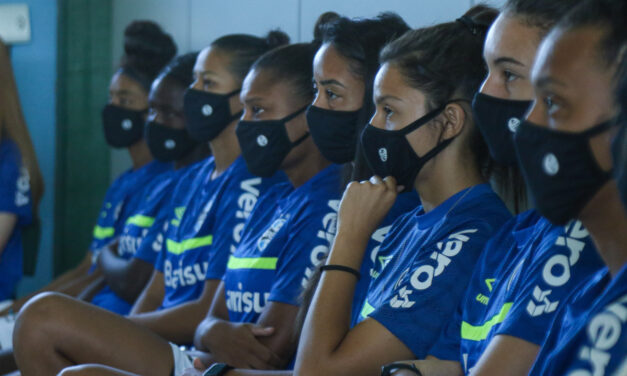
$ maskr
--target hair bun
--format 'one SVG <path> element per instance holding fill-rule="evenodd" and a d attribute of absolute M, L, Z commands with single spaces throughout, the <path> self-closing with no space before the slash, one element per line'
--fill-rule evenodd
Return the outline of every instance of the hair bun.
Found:
<path fill-rule="evenodd" d="M 150 77 L 155 77 L 163 68 L 176 54 L 177 48 L 171 36 L 163 31 L 159 25 L 151 21 L 134 21 L 126 27 L 124 34 L 124 48 L 125 54 L 122 59 L 122 65 L 133 69 Z"/>
<path fill-rule="evenodd" d="M 481 4 L 473 7 L 457 20 L 466 27 L 472 30 L 477 30 L 476 34 L 485 35 L 491 25 L 498 16 L 499 12 L 494 8 Z"/>
<path fill-rule="evenodd" d="M 320 15 L 317 20 L 314 26 L 313 35 L 314 36 L 313 41 L 315 43 L 321 43 L 323 39 L 323 34 L 325 29 L 328 25 L 341 18 L 341 16 L 335 12 L 329 11 Z"/>
<path fill-rule="evenodd" d="M 270 49 L 272 49 L 280 46 L 285 45 L 290 43 L 290 39 L 288 35 L 284 32 L 278 29 L 268 32 L 265 38 L 266 43 Z"/>

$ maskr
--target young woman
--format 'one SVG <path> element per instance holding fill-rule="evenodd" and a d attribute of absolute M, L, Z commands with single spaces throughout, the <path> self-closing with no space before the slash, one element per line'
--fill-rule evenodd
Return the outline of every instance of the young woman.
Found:
<path fill-rule="evenodd" d="M 377 375 L 383 364 L 410 356 L 424 356 L 436 339 L 443 324 L 452 317 L 484 243 L 499 226 L 510 217 L 506 207 L 486 183 L 485 168 L 489 161 L 489 155 L 472 120 L 469 103 L 485 74 L 481 54 L 485 31 L 497 13 L 489 7 L 475 7 L 466 14 L 467 23 L 453 22 L 408 32 L 384 48 L 374 86 L 375 114 L 360 138 L 366 157 L 376 176 L 369 181 L 351 184 L 345 193 L 339 213 L 338 233 L 305 323 L 294 374 L 302 375 L 318 374 L 333 375 Z M 422 205 L 397 220 L 383 242 L 382 253 L 391 256 L 369 288 L 364 310 L 365 320 L 350 330 L 350 305 L 368 239 L 394 202 L 399 191 L 418 190 Z"/>
<path fill-rule="evenodd" d="M 296 348 L 297 329 L 294 324 L 302 290 L 317 263 L 327 252 L 335 232 L 336 213 L 341 193 L 341 168 L 337 165 L 331 165 L 320 153 L 310 137 L 304 112 L 314 96 L 311 89 L 312 61 L 317 47 L 312 44 L 296 44 L 272 51 L 260 58 L 248 74 L 243 87 L 241 98 L 244 105 L 244 114 L 237 130 L 244 157 L 250 170 L 259 175 L 267 175 L 278 169 L 284 171 L 291 183 L 278 186 L 260 201 L 243 231 L 240 245 L 230 258 L 224 278 L 210 312 L 197 329 L 194 344 L 198 350 L 209 352 L 201 358 L 205 367 L 217 361 L 234 367 L 263 369 L 288 367 Z"/>
<path fill-rule="evenodd" d="M 43 194 L 43 182 L 30 136 L 24 120 L 19 101 L 16 83 L 13 74 L 7 46 L 0 42 L 0 79 L 3 83 L 0 93 L 0 301 L 14 298 L 15 288 L 22 276 L 22 243 L 21 230 L 32 222 L 33 218 L 37 218 L 37 208 Z"/>
<path fill-rule="evenodd" d="M 371 177 L 372 173 L 367 166 L 361 150 L 357 136 L 374 112 L 372 101 L 372 86 L 378 66 L 378 55 L 384 45 L 405 33 L 409 28 L 401 18 L 394 14 L 384 14 L 372 19 L 350 19 L 343 17 L 328 23 L 321 30 L 321 45 L 316 54 L 314 61 L 314 83 L 317 96 L 307 112 L 307 118 L 313 140 L 325 157 L 335 163 L 341 164 L 350 162 L 351 180 L 360 180 Z M 360 321 L 360 314 L 371 278 L 375 278 L 377 274 L 377 265 L 381 266 L 388 258 L 379 252 L 381 243 L 396 218 L 419 205 L 419 199 L 415 191 L 400 194 L 395 204 L 370 239 L 360 272 L 363 276 L 355 290 L 351 321 L 353 325 Z M 319 279 L 318 275 L 311 281 L 316 284 Z"/>
<path fill-rule="evenodd" d="M 530 374 L 534 375 L 565 374 L 624 375 L 627 370 L 626 354 L 627 346 L 627 215 L 622 205 L 616 182 L 611 175 L 612 163 L 610 149 L 618 108 L 614 99 L 617 69 L 627 44 L 627 30 L 624 21 L 627 16 L 627 3 L 619 1 L 596 0 L 583 2 L 555 27 L 542 44 L 535 61 L 532 76 L 535 95 L 534 105 L 515 137 L 517 153 L 533 196 L 543 214 L 554 220 L 578 217 L 590 232 L 599 253 L 607 267 L 575 291 L 564 306 L 547 339 Z"/>
<path fill-rule="evenodd" d="M 95 296 L 89 300 L 96 305 L 120 314 L 128 314 L 135 300 L 141 292 L 152 274 L 155 260 L 159 247 L 154 245 L 163 229 L 165 220 L 170 211 L 168 206 L 175 198 L 185 194 L 186 190 L 176 191 L 174 188 L 180 180 L 189 181 L 197 174 L 195 163 L 206 156 L 204 146 L 192 141 L 185 127 L 185 118 L 182 112 L 184 90 L 193 82 L 192 69 L 196 60 L 197 53 L 191 53 L 178 58 L 168 65 L 154 82 L 149 97 L 149 110 L 146 128 L 146 140 L 152 153 L 163 162 L 173 162 L 174 169 L 161 174 L 158 179 L 154 179 L 146 185 L 139 201 L 132 206 L 124 208 L 126 220 L 118 242 L 113 246 L 104 246 L 95 261 L 103 275 L 103 282 L 92 287 Z M 174 148 L 168 148 L 168 143 L 175 143 Z"/>
<path fill-rule="evenodd" d="M 94 251 L 98 250 L 116 239 L 126 218 L 120 218 L 119 208 L 135 193 L 140 192 L 136 187 L 141 187 L 170 167 L 161 163 L 151 163 L 153 158 L 142 136 L 148 105 L 148 95 L 151 83 L 161 70 L 176 55 L 176 47 L 171 37 L 156 24 L 146 21 L 137 21 L 130 24 L 125 31 L 125 52 L 119 68 L 113 76 L 109 87 L 110 99 L 109 103 L 103 110 L 103 128 L 107 142 L 113 147 L 127 147 L 134 166 L 115 180 L 107 191 L 94 231 L 93 240 L 87 253 L 81 264 L 56 279 L 39 291 L 58 291 L 75 296 L 98 277 L 97 273 L 88 274 L 91 268 Z M 17 312 L 36 292 L 16 301 L 12 306 L 7 308 L 3 313 Z"/>
<path fill-rule="evenodd" d="M 505 224 L 486 245 L 457 313 L 449 322 L 425 360 L 413 363 L 423 375 L 463 373 L 477 375 L 501 373 L 506 369 L 508 375 L 527 375 L 562 302 L 581 281 L 587 279 L 602 266 L 590 238 L 580 222 L 574 221 L 565 226 L 555 226 L 534 209 L 520 214 Z M 533 88 L 530 81 L 531 67 L 541 41 L 551 28 L 572 6 L 571 0 L 510 0 L 490 29 L 485 42 L 484 55 L 489 71 L 480 91 L 472 102 L 475 118 L 494 159 L 519 175 L 513 140 L 513 134 L 531 103 Z"/>
<path fill-rule="evenodd" d="M 193 124 L 186 127 L 198 138 L 202 133 L 211 147 L 214 157 L 193 167 L 194 173 L 183 179 L 174 191 L 173 201 L 169 206 L 164 245 L 153 277 L 134 309 L 129 321 L 65 298 L 50 296 L 37 299 L 21 316 L 30 328 L 25 339 L 47 327 L 65 328 L 63 332 L 49 335 L 44 345 L 39 338 L 30 337 L 48 349 L 63 347 L 64 358 L 74 363 L 97 362 L 144 374 L 168 374 L 173 365 L 172 348 L 179 354 L 178 346 L 170 345 L 164 338 L 182 344 L 191 344 L 196 326 L 206 314 L 232 248 L 236 247 L 241 238 L 241 229 L 260 195 L 284 178 L 258 178 L 249 173 L 240 155 L 235 129 L 242 106 L 227 95 L 240 89 L 245 74 L 257 57 L 276 46 L 287 42 L 287 36 L 279 32 L 271 32 L 266 39 L 245 35 L 231 35 L 220 38 L 200 54 L 194 68 L 195 81 L 185 97 L 185 112 Z M 41 370 L 29 372 L 47 372 L 54 368 L 56 373 L 68 363 L 58 366 L 53 356 L 40 363 Z M 66 348 L 68 337 L 73 337 L 81 343 Z M 209 104 L 214 111 L 208 115 L 202 110 Z M 45 310 L 56 313 L 34 318 Z M 181 85 L 179 104 L 183 104 L 183 88 Z M 102 348 L 110 348 L 115 353 L 101 352 Z M 93 326 L 94 319 L 99 321 L 98 327 Z M 50 317 L 65 317 L 61 321 Z M 162 360 L 155 363 L 153 356 Z M 129 333 L 135 340 L 129 341 Z M 184 188 L 186 193 L 178 195 Z"/>

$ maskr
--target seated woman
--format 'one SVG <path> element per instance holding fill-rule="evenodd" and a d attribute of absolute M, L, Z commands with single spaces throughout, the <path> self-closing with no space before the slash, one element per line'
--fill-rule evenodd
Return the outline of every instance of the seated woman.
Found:
<path fill-rule="evenodd" d="M 184 92 L 193 80 L 191 72 L 198 54 L 192 53 L 174 59 L 154 81 L 149 96 L 149 110 L 147 120 L 145 138 L 151 152 L 161 163 L 173 163 L 173 169 L 160 175 L 158 179 L 154 179 L 143 188 L 138 202 L 130 203 L 124 209 L 126 220 L 118 242 L 113 246 L 104 247 L 95 259 L 97 265 L 103 276 L 102 282 L 93 285 L 82 293 L 95 305 L 123 315 L 129 313 L 132 305 L 152 275 L 158 248 L 158 237 L 162 232 L 171 200 L 186 193 L 175 191 L 174 187 L 181 181 L 191 180 L 196 174 L 196 163 L 206 157 L 206 146 L 192 140 L 185 127 L 185 119 L 182 113 Z M 167 144 L 174 141 L 176 146 L 169 148 Z"/>
<path fill-rule="evenodd" d="M 162 173 L 170 169 L 169 165 L 157 162 L 152 162 L 153 158 L 143 137 L 144 126 L 148 104 L 148 95 L 151 83 L 161 70 L 176 55 L 176 46 L 171 37 L 156 24 L 148 21 L 136 21 L 127 26 L 125 33 L 125 52 L 118 70 L 114 74 L 109 85 L 110 102 L 103 111 L 103 129 L 108 145 L 117 148 L 127 148 L 133 164 L 132 168 L 117 178 L 107 190 L 93 235 L 93 240 L 85 257 L 79 265 L 56 279 L 38 291 L 18 300 L 1 313 L 16 312 L 32 297 L 41 291 L 57 291 L 74 296 L 78 295 L 88 286 L 100 277 L 99 273 L 91 273 L 93 256 L 106 245 L 116 242 L 127 218 L 119 210 L 126 203 L 140 198 L 140 188 Z"/>
<path fill-rule="evenodd" d="M 615 95 L 618 68 L 627 46 L 627 28 L 623 20 L 627 17 L 627 4 L 621 1 L 601 0 L 586 0 L 560 21 L 543 42 L 535 61 L 532 76 L 534 87 L 534 105 L 515 137 L 518 156 L 533 196 L 540 210 L 547 218 L 558 221 L 568 218 L 579 218 L 590 232 L 599 253 L 607 267 L 576 289 L 563 306 L 542 348 L 530 375 L 568 374 L 623 375 L 627 372 L 626 353 L 627 349 L 627 217 L 616 182 L 612 176 L 611 137 L 615 131 L 618 108 L 626 104 L 616 104 Z"/>
<path fill-rule="evenodd" d="M 337 236 L 305 322 L 294 373 L 300 375 L 377 375 L 384 364 L 411 356 L 423 356 L 435 341 L 441 328 L 452 316 L 462 296 L 476 261 L 487 240 L 510 216 L 504 204 L 486 183 L 489 155 L 473 122 L 469 103 L 485 74 L 482 59 L 482 47 L 485 30 L 497 14 L 492 8 L 474 7 L 465 16 L 483 29 L 474 30 L 459 22 L 451 22 L 409 32 L 386 46 L 381 53 L 381 64 L 374 83 L 375 114 L 361 137 L 366 157 L 376 176 L 369 181 L 351 184 L 345 193 L 339 213 Z M 418 190 L 422 205 L 397 220 L 383 242 L 381 252 L 390 256 L 370 285 L 363 312 L 367 319 L 350 329 L 350 303 L 357 283 L 356 272 L 361 267 L 367 240 L 394 202 L 399 191 Z"/>
<path fill-rule="evenodd" d="M 423 375 L 458 374 L 488 375 L 492 374 L 527 375 L 560 307 L 576 286 L 601 268 L 602 264 L 587 232 L 579 220 L 555 226 L 535 210 L 527 210 L 504 224 L 486 245 L 455 317 L 449 321 L 426 360 L 412 362 Z M 530 76 L 534 57 L 542 39 L 550 29 L 572 6 L 571 0 L 510 0 L 490 29 L 485 42 L 484 55 L 489 71 L 479 93 L 474 96 L 473 109 L 477 124 L 484 137 L 495 160 L 509 169 L 509 176 L 520 176 L 512 134 L 532 103 L 533 91 Z M 523 188 L 520 194 L 527 196 Z M 525 184 L 522 180 L 515 184 Z"/>
<path fill-rule="evenodd" d="M 171 347 L 167 342 L 140 327 L 120 318 L 115 318 L 105 313 L 75 302 L 71 303 L 67 299 L 55 297 L 49 297 L 35 300 L 21 317 L 24 319 L 24 327 L 28 321 L 35 325 L 42 324 L 40 328 L 31 327 L 33 330 L 32 334 L 41 333 L 44 327 L 63 327 L 68 328 L 68 333 L 64 333 L 55 340 L 49 341 L 44 347 L 54 348 L 58 346 L 64 347 L 68 343 L 67 338 L 77 333 L 77 339 L 86 341 L 78 346 L 62 350 L 65 354 L 64 359 L 75 358 L 77 363 L 90 362 L 98 362 L 112 365 L 144 374 L 159 374 L 160 370 L 165 370 L 163 374 L 171 372 L 173 360 L 171 355 L 172 347 L 178 356 L 180 350 L 175 346 Z M 290 256 L 298 257 L 304 264 L 309 265 L 312 250 L 323 247 L 328 249 L 328 239 L 326 235 L 321 238 L 315 236 L 321 233 L 320 229 L 324 218 L 326 226 L 334 226 L 335 212 L 328 204 L 329 199 L 325 199 L 328 191 L 335 189 L 334 199 L 339 200 L 339 184 L 329 184 L 330 188 L 325 187 L 324 180 L 339 178 L 339 174 L 334 172 L 338 169 L 325 169 L 319 176 L 323 181 L 318 180 L 318 185 L 314 179 L 307 184 L 299 183 L 304 186 L 296 192 L 306 192 L 302 195 L 310 196 L 310 190 L 317 189 L 317 197 L 322 197 L 323 203 L 314 201 L 316 210 L 311 210 L 302 214 L 291 211 L 296 208 L 292 204 L 286 207 L 281 204 L 282 208 L 289 211 L 288 217 L 291 219 L 285 224 L 303 231 L 307 231 L 308 238 L 296 236 L 289 242 L 285 242 L 285 230 L 280 232 L 272 243 L 273 247 L 267 246 L 268 250 L 276 251 L 279 246 L 289 245 L 294 250 L 294 254 L 286 255 L 285 262 L 295 261 Z M 214 82 L 210 87 L 217 94 L 233 92 L 241 82 L 236 80 L 238 69 L 241 65 L 235 63 L 243 63 L 247 60 L 238 60 L 251 57 L 253 50 L 246 51 L 242 46 L 241 35 L 237 38 L 233 37 L 227 37 L 208 50 L 204 61 L 199 59 L 197 67 L 197 73 L 199 80 L 197 87 L 203 88 L 202 81 Z M 311 102 L 311 91 L 302 89 L 300 85 L 306 83 L 308 90 L 310 86 L 311 60 L 314 52 L 313 48 L 309 47 L 304 51 L 308 54 L 300 58 L 298 67 L 301 67 L 304 61 L 309 71 L 309 78 L 295 76 L 300 80 L 296 83 L 278 81 L 276 85 L 280 85 L 280 89 L 274 87 L 273 91 L 264 97 L 268 105 L 274 103 L 271 99 L 278 93 L 282 94 L 277 98 L 291 98 L 288 94 L 294 91 L 294 86 L 299 89 L 298 93 L 302 93 L 304 98 L 294 98 L 293 103 L 290 99 L 286 105 L 279 101 L 273 108 L 274 114 L 268 111 L 273 116 L 288 110 L 289 106 L 300 105 L 302 101 Z M 294 163 L 292 172 L 297 176 L 308 170 L 315 175 L 320 168 L 315 166 L 325 166 L 329 163 L 324 161 L 313 145 L 310 139 L 306 139 L 285 157 L 285 163 L 290 164 L 296 159 L 300 163 Z M 225 192 L 239 192 L 244 189 L 260 188 L 251 182 L 236 188 L 227 184 L 223 185 L 225 189 L 221 197 L 226 202 L 232 202 L 235 206 L 239 202 L 248 205 L 239 209 L 224 210 L 224 212 L 237 218 L 246 212 L 250 203 L 249 194 L 241 200 L 228 199 Z M 217 228 L 215 234 L 217 240 L 219 234 L 228 235 L 228 239 L 222 242 L 223 246 L 215 249 L 212 253 L 222 252 L 230 256 L 230 246 L 239 238 L 233 238 L 233 234 L 242 236 L 242 243 L 246 238 L 247 229 L 241 233 L 232 229 L 228 231 L 221 231 Z M 305 269 L 299 270 L 294 264 L 290 264 L 290 268 L 286 268 L 286 274 L 293 266 L 295 275 L 288 286 L 298 291 L 305 277 Z M 307 126 L 303 115 L 288 123 L 289 131 L 305 133 Z M 182 327 L 192 324 L 189 311 L 178 311 L 184 314 L 178 318 L 174 317 L 168 323 Z M 226 216 L 212 210 L 207 214 L 207 223 L 221 222 L 228 222 Z M 195 226 L 196 221 L 191 217 L 189 222 L 184 215 L 177 227 L 186 229 L 190 232 Z M 144 350 L 147 353 L 166 354 L 159 359 L 166 361 L 161 363 L 149 356 L 141 356 Z M 252 40 L 249 46 L 254 46 L 258 52 L 265 45 L 267 49 L 268 44 L 262 44 L 258 38 Z M 107 353 L 95 350 L 104 346 L 109 346 L 116 349 L 116 353 Z M 225 150 L 232 150 L 225 145 L 224 149 L 214 150 L 216 159 L 225 155 Z M 219 207 L 218 203 L 223 202 L 216 197 L 201 201 L 205 204 L 215 201 L 214 208 Z M 42 313 L 42 309 L 55 310 L 56 314 L 46 314 L 38 319 L 34 317 Z M 287 185 L 281 184 L 277 186 L 278 193 L 292 190 Z M 234 123 L 233 126 L 228 126 L 222 131 L 234 137 Z M 193 258 L 198 257 L 192 248 L 182 254 Z M 97 327 L 90 325 L 96 317 L 100 323 L 111 323 Z M 67 317 L 63 320 L 46 320 L 43 316 Z M 294 202 L 303 205 L 310 201 L 309 197 L 307 200 L 294 199 Z M 232 166 L 243 166 L 244 160 L 237 159 Z M 50 363 L 45 363 L 39 371 L 50 370 Z M 228 137 L 221 138 L 223 133 L 218 132 L 219 136 L 214 140 L 228 141 Z M 173 253 L 174 257 L 178 254 L 179 247 L 174 247 L 169 253 Z M 231 167 L 229 167 L 223 176 L 237 176 L 237 174 L 230 174 Z M 216 105 L 216 113 L 227 110 Z M 258 222 L 264 226 L 270 225 L 265 219 Z M 269 200 L 273 208 L 270 214 L 274 213 L 275 201 Z M 232 111 L 232 115 L 236 114 L 239 110 L 236 106 Z M 131 336 L 133 340 L 129 341 L 128 333 L 135 333 Z M 25 368 L 21 371 L 28 375 L 29 370 Z M 186 333 L 179 330 L 177 335 L 181 336 Z M 32 313 L 30 322 L 26 312 Z M 196 242 L 186 242 L 182 241 L 178 243 L 192 244 Z M 293 68 L 292 75 L 296 75 L 297 69 Z M 255 178 L 256 181 L 263 181 L 267 179 Z M 212 259 L 214 255 L 207 255 L 207 259 Z M 201 177 L 206 180 L 211 174 Z M 127 351 L 117 352 L 122 347 Z M 266 74 L 266 78 L 272 79 L 270 74 Z M 90 322 L 80 319 L 88 317 Z M 277 39 L 274 33 L 271 41 Z M 247 223 L 253 223 L 252 216 Z M 250 163 L 250 155 L 245 161 Z M 80 362 L 78 356 L 86 360 Z M 252 37 L 243 38 L 245 42 Z M 204 316 L 209 308 L 205 307 Z M 240 224 L 245 218 L 239 218 Z M 128 357 L 119 355 L 128 353 Z M 194 275 L 196 268 L 191 268 Z M 168 227 L 173 226 L 171 220 Z M 257 305 L 264 302 L 256 301 Z M 289 49 L 286 54 L 292 54 Z M 277 162 L 282 165 L 282 159 Z M 187 279 L 187 273 L 182 276 Z M 38 338 L 36 341 L 43 345 Z M 276 73 L 272 70 L 272 77 Z M 334 231 L 333 227 L 327 231 Z M 169 320 L 162 320 L 165 324 Z M 203 105 L 197 108 L 202 110 Z M 219 123 L 215 126 L 224 126 Z M 88 346 L 94 350 L 89 351 Z M 292 222 L 292 217 L 297 222 Z M 256 210 L 255 213 L 263 213 Z M 290 60 L 289 65 L 294 63 Z M 234 48 L 240 46 L 239 50 Z M 272 228 L 278 230 L 276 226 Z M 49 335 L 47 339 L 52 339 Z M 169 366 L 166 362 L 170 362 Z"/>
<path fill-rule="evenodd" d="M 0 41 L 0 81 L 4 82 L 0 90 L 0 302 L 14 298 L 15 289 L 22 276 L 22 229 L 32 223 L 33 219 L 37 217 L 37 208 L 44 190 L 42 177 L 29 133 L 22 112 L 7 46 Z M 4 336 L 0 334 L 0 350 L 8 345 L 1 340 Z"/>
<path fill-rule="evenodd" d="M 383 46 L 410 29 L 398 15 L 386 13 L 371 19 L 350 19 L 342 17 L 327 23 L 321 28 L 321 46 L 318 50 L 314 59 L 314 84 L 316 92 L 315 100 L 307 110 L 307 118 L 312 137 L 322 154 L 332 162 L 340 164 L 347 163 L 345 174 L 350 176 L 350 181 L 368 179 L 372 174 L 363 156 L 363 152 L 359 144 L 358 135 L 375 111 L 372 101 L 372 87 L 379 64 L 378 55 Z M 360 272 L 363 277 L 356 286 L 353 300 L 351 321 L 353 325 L 360 321 L 360 314 L 371 278 L 376 278 L 376 264 L 385 263 L 387 258 L 380 251 L 382 242 L 394 221 L 401 215 L 413 209 L 420 204 L 417 192 L 411 191 L 399 195 L 393 207 L 371 236 Z M 319 280 L 319 271 L 311 281 L 314 285 L 308 287 L 307 295 L 312 294 Z M 303 320 L 311 297 L 307 296 L 301 315 Z"/>

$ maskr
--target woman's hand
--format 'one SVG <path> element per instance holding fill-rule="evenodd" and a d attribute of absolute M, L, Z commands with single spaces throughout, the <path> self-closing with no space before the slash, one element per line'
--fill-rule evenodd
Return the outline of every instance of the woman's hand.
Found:
<path fill-rule="evenodd" d="M 393 205 L 399 192 L 404 188 L 397 186 L 396 181 L 393 177 L 387 177 L 382 180 L 377 176 L 373 176 L 370 180 L 366 181 L 350 183 L 345 191 L 340 205 L 338 223 L 338 235 L 348 236 L 354 240 L 367 241 L 389 211 Z"/>
<path fill-rule="evenodd" d="M 209 349 L 214 360 L 218 362 L 226 363 L 238 368 L 255 369 L 273 369 L 280 365 L 280 358 L 270 349 L 259 341 L 257 337 L 265 337 L 270 336 L 274 333 L 274 329 L 269 327 L 262 327 L 255 324 L 247 324 L 222 322 L 213 327 L 202 340 L 203 344 Z"/>

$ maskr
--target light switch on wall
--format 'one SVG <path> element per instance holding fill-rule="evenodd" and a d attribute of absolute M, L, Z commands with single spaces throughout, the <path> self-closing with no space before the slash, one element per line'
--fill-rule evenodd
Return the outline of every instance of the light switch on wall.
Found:
<path fill-rule="evenodd" d="M 10 44 L 25 43 L 30 41 L 31 37 L 31 30 L 28 4 L 18 3 L 13 3 L 11 4 L 4 4 L 0 5 L 0 37 L 5 43 Z"/>

